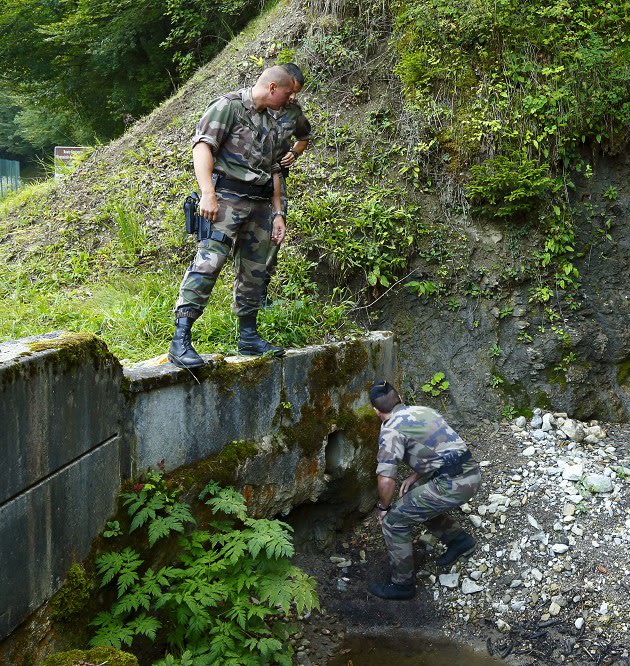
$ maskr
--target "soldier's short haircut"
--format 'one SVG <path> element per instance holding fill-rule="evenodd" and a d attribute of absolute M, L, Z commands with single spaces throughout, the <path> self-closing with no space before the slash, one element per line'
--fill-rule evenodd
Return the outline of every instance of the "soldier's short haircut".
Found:
<path fill-rule="evenodd" d="M 380 380 L 374 383 L 370 392 L 370 399 L 371 403 L 376 409 L 385 414 L 387 414 L 391 412 L 395 406 L 401 402 L 401 400 L 398 392 L 389 382 Z"/>
<path fill-rule="evenodd" d="M 266 84 L 274 82 L 279 86 L 284 88 L 289 87 L 293 87 L 293 76 L 285 69 L 281 66 L 274 66 L 264 70 L 257 81 L 260 83 Z"/>
<path fill-rule="evenodd" d="M 305 79 L 304 75 L 301 69 L 294 63 L 285 63 L 280 66 L 287 71 L 291 76 L 301 87 L 304 85 Z"/>

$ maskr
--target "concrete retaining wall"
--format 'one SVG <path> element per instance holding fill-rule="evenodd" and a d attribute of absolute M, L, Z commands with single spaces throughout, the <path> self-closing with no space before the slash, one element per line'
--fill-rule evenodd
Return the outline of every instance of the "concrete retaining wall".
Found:
<path fill-rule="evenodd" d="M 0 519 L 0 638 L 5 636 L 58 589 L 72 563 L 87 556 L 92 541 L 113 511 L 121 477 L 121 461 L 122 368 L 103 343 L 93 336 L 75 335 L 61 336 L 55 333 L 0 345 Z"/>
<path fill-rule="evenodd" d="M 95 336 L 53 333 L 0 344 L 0 453 L 3 463 L 0 469 L 0 641 L 57 591 L 72 563 L 86 558 L 92 542 L 114 511 L 121 481 L 163 460 L 169 470 L 217 456 L 231 443 L 248 440 L 250 454 L 232 473 L 231 481 L 244 493 L 253 514 L 271 516 L 290 511 L 293 507 L 341 493 L 338 481 L 351 473 L 353 495 L 343 500 L 363 510 L 373 503 L 374 458 L 378 425 L 369 407 L 368 390 L 375 376 L 399 381 L 393 337 L 388 333 L 373 333 L 359 340 L 289 351 L 284 359 L 206 357 L 207 365 L 193 375 L 157 358 L 124 370 L 102 342 Z"/>

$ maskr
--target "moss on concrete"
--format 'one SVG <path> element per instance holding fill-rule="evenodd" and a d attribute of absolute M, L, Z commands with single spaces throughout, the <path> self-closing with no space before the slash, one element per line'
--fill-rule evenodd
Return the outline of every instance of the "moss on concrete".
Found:
<path fill-rule="evenodd" d="M 121 651 L 111 647 L 100 647 L 87 650 L 72 650 L 56 654 L 48 657 L 42 662 L 42 666 L 74 666 L 79 662 L 83 662 L 95 666 L 105 663 L 109 666 L 138 666 L 138 661 L 136 657 L 129 653 Z"/>
<path fill-rule="evenodd" d="M 239 387 L 256 387 L 271 373 L 273 359 L 258 356 L 241 363 L 228 362 L 223 359 L 219 359 L 214 363 L 208 364 L 196 371 L 196 375 L 200 381 L 209 380 L 214 381 L 223 392 L 233 393 L 234 386 L 238 383 Z"/>
<path fill-rule="evenodd" d="M 34 353 L 50 350 L 58 351 L 58 358 L 70 366 L 74 366 L 89 358 L 106 359 L 110 361 L 116 360 L 103 340 L 91 333 L 64 333 L 58 337 L 42 339 L 28 343 L 29 350 Z"/>
<path fill-rule="evenodd" d="M 235 483 L 238 470 L 246 461 L 259 453 L 259 447 L 252 441 L 238 440 L 227 444 L 220 453 L 203 460 L 179 468 L 172 474 L 167 475 L 180 484 L 185 489 L 207 484 L 211 480 L 215 480 L 221 485 L 231 485 Z"/>
<path fill-rule="evenodd" d="M 92 585 L 88 579 L 84 570 L 80 565 L 75 563 L 69 569 L 66 580 L 60 589 L 53 597 L 50 602 L 51 618 L 55 620 L 68 621 L 85 609 L 90 599 L 92 589 Z"/>

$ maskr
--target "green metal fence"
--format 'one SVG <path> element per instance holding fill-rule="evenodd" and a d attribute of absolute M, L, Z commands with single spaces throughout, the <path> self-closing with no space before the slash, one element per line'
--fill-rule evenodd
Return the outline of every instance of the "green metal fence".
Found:
<path fill-rule="evenodd" d="M 6 195 L 10 191 L 18 189 L 20 182 L 20 162 L 12 160 L 0 159 L 0 198 Z"/>

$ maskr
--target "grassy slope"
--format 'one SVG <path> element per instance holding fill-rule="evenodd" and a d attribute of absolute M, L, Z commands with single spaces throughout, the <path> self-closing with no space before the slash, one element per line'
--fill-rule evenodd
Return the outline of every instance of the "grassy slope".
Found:
<path fill-rule="evenodd" d="M 176 95 L 111 145 L 98 147 L 73 173 L 56 184 L 52 179 L 29 187 L 0 203 L 0 338 L 9 339 L 61 328 L 101 334 L 112 350 L 124 358 L 138 360 L 164 352 L 172 330 L 172 309 L 183 270 L 194 252 L 194 243 L 183 234 L 182 197 L 195 187 L 189 141 L 196 121 L 209 100 L 218 94 L 241 86 L 254 80 L 267 45 L 299 31 L 303 16 L 278 3 L 249 25 L 215 60 L 198 72 Z M 262 326 L 282 333 L 275 339 L 290 346 L 321 340 L 348 329 L 347 320 L 342 317 L 342 308 L 316 302 L 316 285 L 304 281 L 305 265 L 301 255 L 285 250 L 290 271 L 283 271 L 278 281 L 294 300 L 265 312 Z M 233 351 L 235 344 L 234 319 L 230 311 L 232 274 L 226 270 L 214 293 L 211 306 L 197 329 L 199 351 Z M 275 296 L 282 296 L 282 290 L 275 288 Z"/>
<path fill-rule="evenodd" d="M 498 303 L 519 282 L 530 290 L 530 300 L 551 322 L 561 281 L 569 282 L 564 298 L 573 299 L 574 241 L 568 198 L 542 198 L 542 214 L 531 208 L 530 220 L 472 220 L 464 191 L 471 164 L 497 151 L 496 127 L 511 127 L 497 104 L 504 88 L 456 97 L 456 90 L 471 91 L 470 83 L 451 89 L 444 84 L 455 65 L 483 80 L 494 77 L 495 57 L 466 51 L 445 68 L 429 69 L 432 90 L 405 108 L 400 82 L 392 72 L 404 62 L 417 79 L 416 60 L 400 60 L 391 47 L 391 18 L 381 4 L 366 2 L 361 10 L 349 0 L 329 14 L 313 0 L 308 11 L 287 3 L 276 4 L 227 46 L 215 60 L 201 70 L 175 96 L 109 146 L 101 147 L 62 184 L 44 183 L 17 195 L 0 208 L 0 287 L 2 294 L 0 337 L 8 338 L 59 328 L 95 331 L 121 356 L 136 360 L 164 352 L 172 329 L 171 311 L 183 270 L 195 250 L 193 242 L 182 234 L 181 198 L 194 186 L 189 141 L 197 118 L 213 95 L 251 83 L 264 65 L 273 63 L 278 55 L 301 63 L 309 77 L 302 99 L 318 138 L 293 171 L 290 234 L 271 293 L 283 301 L 262 314 L 263 326 L 276 341 L 295 346 L 345 334 L 354 318 L 369 326 L 365 305 L 402 280 L 414 293 L 456 313 L 463 298 L 486 298 Z M 236 331 L 230 309 L 231 276 L 227 269 L 204 316 L 195 329 L 199 351 L 233 351 Z M 482 104 L 483 117 L 499 108 L 499 118 L 488 122 L 496 131 L 480 129 L 473 149 L 465 139 L 470 119 L 480 121 L 467 103 Z M 500 35 L 513 36 L 518 49 L 526 43 L 510 23 Z M 484 186 L 488 196 L 508 196 L 496 184 L 497 178 Z M 446 12 L 446 27 L 451 6 L 438 0 L 427 5 Z M 451 52 L 425 41 L 443 59 Z M 476 20 L 457 24 L 475 32 Z M 416 58 L 403 39 L 398 46 Z M 527 158 L 515 165 L 530 169 Z"/>

